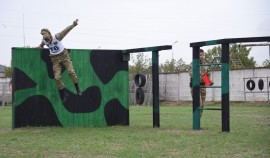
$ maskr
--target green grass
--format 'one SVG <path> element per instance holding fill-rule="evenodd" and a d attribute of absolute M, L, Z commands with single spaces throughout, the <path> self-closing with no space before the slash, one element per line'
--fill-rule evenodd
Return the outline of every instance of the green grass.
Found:
<path fill-rule="evenodd" d="M 191 106 L 160 106 L 160 128 L 152 128 L 152 107 L 130 106 L 130 126 L 99 127 L 85 128 L 40 127 L 35 127 L 21 128 L 11 131 L 11 107 L 0 108 L 0 157 L 98 157 L 122 157 L 126 158 L 131 157 L 224 157 L 270 157 L 270 106 L 231 106 L 230 111 L 231 131 L 228 133 L 221 132 L 221 111 L 204 111 L 201 124 L 202 130 L 196 131 L 192 130 L 192 110 Z"/>

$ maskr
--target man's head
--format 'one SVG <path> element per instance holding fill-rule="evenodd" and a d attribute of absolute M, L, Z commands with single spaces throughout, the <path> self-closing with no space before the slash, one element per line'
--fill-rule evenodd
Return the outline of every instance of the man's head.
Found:
<path fill-rule="evenodd" d="M 45 28 L 44 27 L 41 31 L 41 35 L 43 36 L 43 40 L 47 41 L 45 42 L 50 42 L 51 38 L 51 34 L 49 30 Z"/>
<path fill-rule="evenodd" d="M 200 49 L 199 53 L 200 51 L 200 61 L 203 62 L 204 62 L 204 50 L 202 49 Z"/>

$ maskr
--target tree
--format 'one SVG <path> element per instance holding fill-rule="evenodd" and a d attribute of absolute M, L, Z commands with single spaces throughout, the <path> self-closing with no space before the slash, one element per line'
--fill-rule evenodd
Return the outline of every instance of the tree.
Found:
<path fill-rule="evenodd" d="M 134 63 L 129 66 L 129 71 L 131 74 L 138 73 L 148 73 L 148 74 L 152 72 L 152 63 L 151 59 L 146 56 L 142 53 L 137 53 L 136 56 L 132 54 L 131 57 L 131 63 Z M 185 62 L 184 62 L 182 58 L 181 58 L 178 60 L 172 59 L 171 61 L 167 60 L 166 61 L 164 64 L 160 64 L 159 68 L 159 72 L 164 73 L 178 73 L 184 71 L 186 71 L 187 66 Z"/>
<path fill-rule="evenodd" d="M 12 78 L 12 68 L 10 67 L 6 67 L 4 73 L 5 77 Z"/>
<path fill-rule="evenodd" d="M 176 63 L 176 67 L 175 68 L 176 72 L 180 73 L 179 72 L 187 71 L 187 69 L 188 65 L 184 62 L 182 58 L 180 58 Z"/>
<path fill-rule="evenodd" d="M 159 72 L 166 73 L 178 73 L 186 70 L 187 65 L 186 64 L 181 57 L 177 62 L 175 59 L 170 60 L 172 61 L 166 60 L 167 61 L 163 64 L 160 64 L 159 70 L 161 71 Z"/>
<path fill-rule="evenodd" d="M 220 46 L 217 46 L 213 47 L 214 48 L 208 50 L 205 54 L 205 62 L 208 63 L 220 63 L 221 61 L 221 48 Z"/>
<path fill-rule="evenodd" d="M 233 44 L 230 48 L 230 53 L 232 57 L 237 56 L 239 57 L 244 67 L 248 68 L 252 68 L 256 67 L 256 60 L 255 62 L 254 57 L 250 57 L 250 58 L 248 57 L 251 50 L 251 48 L 244 47 L 240 47 L 236 44 Z"/>
<path fill-rule="evenodd" d="M 136 53 L 136 59 L 132 53 L 131 58 L 132 63 L 134 63 L 134 66 L 133 64 L 129 66 L 129 72 L 133 74 L 136 73 L 150 73 L 151 71 L 151 66 L 150 68 L 151 62 L 150 58 L 146 58 L 148 57 L 146 56 L 142 53 Z"/>
<path fill-rule="evenodd" d="M 12 78 L 12 61 L 11 63 L 11 67 L 6 67 L 4 72 L 4 76 L 10 78 Z"/>
<path fill-rule="evenodd" d="M 166 60 L 167 61 L 163 64 L 160 64 L 159 69 L 160 72 L 167 73 L 173 73 L 175 70 L 175 63 L 176 63 L 175 59 L 170 60 L 172 61 Z"/>
<path fill-rule="evenodd" d="M 232 63 L 231 58 L 233 58 L 238 57 L 241 61 L 244 67 L 247 68 L 253 68 L 256 66 L 256 62 L 254 59 L 254 57 L 248 57 L 251 50 L 251 48 L 244 47 L 240 47 L 236 44 L 232 44 L 230 47 L 230 63 Z M 208 63 L 221 63 L 221 46 L 216 46 L 211 49 L 208 50 L 205 54 L 205 62 Z M 235 68 L 233 64 L 230 64 L 230 68 Z"/>
<path fill-rule="evenodd" d="M 262 66 L 265 67 L 270 68 L 270 60 L 266 59 L 263 63 Z"/>

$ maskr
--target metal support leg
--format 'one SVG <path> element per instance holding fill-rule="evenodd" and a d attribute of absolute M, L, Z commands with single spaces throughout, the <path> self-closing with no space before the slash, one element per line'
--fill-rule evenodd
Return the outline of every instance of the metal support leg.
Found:
<path fill-rule="evenodd" d="M 199 54 L 200 47 L 193 47 L 193 56 L 192 71 L 192 76 L 193 80 L 192 83 L 193 93 L 192 91 L 193 97 L 193 130 L 200 130 L 200 95 L 200 86 L 199 82 L 200 70 L 199 66 L 200 62 L 199 57 L 200 52 Z"/>
<path fill-rule="evenodd" d="M 160 122 L 159 105 L 159 74 L 158 51 L 152 51 L 152 78 L 153 96 L 153 127 L 160 127 Z"/>
<path fill-rule="evenodd" d="M 224 43 L 226 44 L 222 44 L 222 131 L 225 132 L 229 132 L 230 130 L 230 123 L 229 106 L 230 104 L 229 99 L 229 43 Z"/>

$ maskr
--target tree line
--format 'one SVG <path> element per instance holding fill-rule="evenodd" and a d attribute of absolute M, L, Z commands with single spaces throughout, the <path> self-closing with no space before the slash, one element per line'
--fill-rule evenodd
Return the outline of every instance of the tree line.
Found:
<path fill-rule="evenodd" d="M 129 67 L 129 72 L 132 73 L 148 73 L 148 74 L 152 72 L 152 60 L 146 56 L 142 53 L 138 53 L 136 54 L 132 54 L 131 57 L 131 61 Z M 255 62 L 254 57 L 249 57 L 250 52 L 251 48 L 244 47 L 240 47 L 240 46 L 236 44 L 232 44 L 231 46 L 230 44 L 230 55 L 232 58 L 236 57 L 240 59 L 244 68 L 253 68 L 257 67 L 256 60 Z M 161 63 L 159 66 L 159 72 L 162 73 L 177 73 L 186 71 L 191 68 L 191 63 L 188 64 L 184 62 L 182 58 L 181 58 L 177 60 L 176 59 L 166 60 L 165 63 Z M 205 62 L 208 63 L 220 63 L 221 61 L 221 46 L 214 46 L 214 47 L 210 49 L 205 52 Z M 11 67 L 7 67 L 5 70 L 5 76 L 11 78 L 12 76 L 12 71 Z M 270 68 L 270 61 L 267 59 L 263 62 L 262 67 L 266 67 Z M 230 66 L 231 70 L 236 68 L 234 64 L 233 65 L 230 57 Z"/>
<path fill-rule="evenodd" d="M 231 46 L 230 44 L 230 69 L 234 69 L 237 68 L 233 63 L 232 59 L 237 58 L 239 58 L 243 66 L 242 68 L 253 68 L 257 67 L 257 64 L 254 58 L 255 57 L 249 57 L 250 52 L 251 48 L 244 47 L 240 47 L 240 46 L 236 44 L 232 44 Z M 133 64 L 129 65 L 129 69 L 130 73 L 151 73 L 152 68 L 151 65 L 151 59 L 146 57 L 143 53 L 139 53 L 130 57 Z M 177 60 L 173 59 L 169 60 L 166 60 L 166 62 L 159 65 L 159 72 L 162 73 L 177 73 L 181 72 L 186 71 L 191 68 L 191 63 L 188 64 L 184 62 L 182 58 L 181 58 Z M 221 63 L 221 46 L 214 46 L 214 47 L 210 49 L 205 52 L 205 62 L 208 63 Z M 270 61 L 267 59 L 263 62 L 262 67 L 266 67 L 270 68 Z"/>

